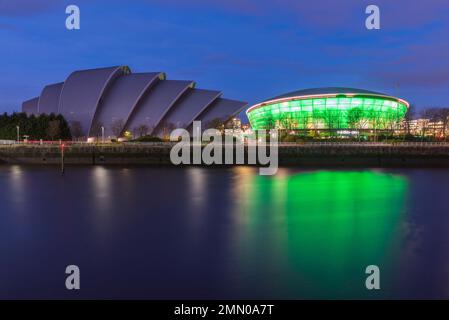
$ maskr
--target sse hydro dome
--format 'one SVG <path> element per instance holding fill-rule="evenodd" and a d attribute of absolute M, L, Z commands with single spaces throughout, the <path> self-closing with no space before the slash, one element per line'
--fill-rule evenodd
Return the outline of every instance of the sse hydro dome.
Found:
<path fill-rule="evenodd" d="M 302 90 L 293 92 L 278 96 L 255 105 L 249 108 L 246 113 L 253 129 L 274 129 L 272 128 L 295 130 L 372 130 L 394 130 L 404 117 L 409 107 L 409 103 L 402 99 L 371 91 L 349 88 L 330 87 Z"/>
<path fill-rule="evenodd" d="M 231 118 L 244 109 L 247 103 L 223 98 L 220 91 L 197 89 L 194 81 L 174 80 L 166 80 L 165 73 L 160 72 L 144 73 L 132 73 L 127 66 L 113 67 L 76 71 L 70 74 L 64 82 L 48 85 L 44 87 L 39 97 L 23 102 L 22 111 L 30 115 L 49 114 L 62 114 L 71 126 L 73 135 L 75 127 L 79 137 L 90 137 L 99 136 L 104 129 L 104 137 L 119 137 L 132 133 L 162 135 L 175 128 L 184 128 L 189 129 L 194 121 L 198 120 L 202 121 L 203 126 L 217 119 L 224 122 Z"/>

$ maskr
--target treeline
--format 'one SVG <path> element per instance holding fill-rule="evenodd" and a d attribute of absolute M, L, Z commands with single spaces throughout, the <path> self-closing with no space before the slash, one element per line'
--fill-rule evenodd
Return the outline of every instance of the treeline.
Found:
<path fill-rule="evenodd" d="M 0 139 L 5 140 L 16 140 L 18 132 L 20 136 L 20 140 L 28 139 L 29 140 L 60 140 L 58 139 L 67 140 L 71 140 L 71 134 L 69 126 L 65 118 L 61 115 L 49 114 L 51 115 L 42 114 L 38 116 L 32 115 L 29 116 L 25 113 L 14 113 L 10 115 L 6 113 L 0 115 Z"/>

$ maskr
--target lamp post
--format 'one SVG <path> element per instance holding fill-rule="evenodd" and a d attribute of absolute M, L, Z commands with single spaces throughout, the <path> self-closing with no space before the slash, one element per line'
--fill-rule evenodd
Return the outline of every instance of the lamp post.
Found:
<path fill-rule="evenodd" d="M 61 174 L 64 174 L 65 172 L 65 156 L 64 154 L 65 144 L 61 144 L 60 148 L 61 150 Z"/>
<path fill-rule="evenodd" d="M 17 124 L 16 128 L 17 132 L 17 141 L 19 144 L 20 140 L 20 128 Z"/>
<path fill-rule="evenodd" d="M 104 143 L 105 137 L 104 136 L 105 130 L 104 126 L 101 127 L 102 135 L 102 143 Z"/>

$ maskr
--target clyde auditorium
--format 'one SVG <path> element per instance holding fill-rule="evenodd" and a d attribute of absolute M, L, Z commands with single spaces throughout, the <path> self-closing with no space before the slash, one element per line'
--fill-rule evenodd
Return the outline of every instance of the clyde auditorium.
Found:
<path fill-rule="evenodd" d="M 164 72 L 134 73 L 126 66 L 113 67 L 76 71 L 70 74 L 64 82 L 47 85 L 42 91 L 40 96 L 24 102 L 22 106 L 22 111 L 30 115 L 49 114 L 62 114 L 71 126 L 76 122 L 81 135 L 85 137 L 98 135 L 98 128 L 102 126 L 106 137 L 114 137 L 121 136 L 128 132 L 134 132 L 139 128 L 144 128 L 147 134 L 160 135 L 169 124 L 171 128 L 190 128 L 194 120 L 200 120 L 204 125 L 216 119 L 226 121 L 242 111 L 248 103 L 223 98 L 221 91 L 197 89 L 194 81 L 174 80 L 167 80 Z"/>

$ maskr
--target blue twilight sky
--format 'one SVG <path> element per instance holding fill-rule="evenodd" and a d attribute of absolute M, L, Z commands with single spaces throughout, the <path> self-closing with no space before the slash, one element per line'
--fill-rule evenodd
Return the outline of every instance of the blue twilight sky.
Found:
<path fill-rule="evenodd" d="M 117 65 L 129 65 L 134 72 L 165 71 L 169 79 L 183 79 L 196 80 L 198 88 L 223 90 L 225 97 L 243 100 L 252 104 L 269 97 L 298 89 L 326 86 L 345 86 L 369 89 L 403 97 L 420 108 L 431 106 L 448 106 L 449 90 L 449 0 L 341 0 L 337 1 L 315 0 L 150 0 L 0 0 L 0 61 L 2 61 L 0 79 L 0 112 L 20 110 L 22 101 L 37 96 L 45 84 L 63 81 L 72 70 Z M 68 31 L 65 27 L 65 7 L 70 4 L 79 5 L 81 12 L 81 31 Z M 381 12 L 381 30 L 370 31 L 365 28 L 365 7 L 370 4 L 379 5 Z"/>

